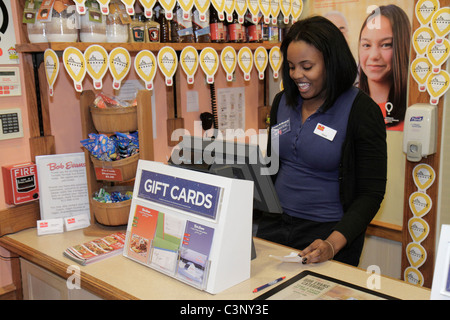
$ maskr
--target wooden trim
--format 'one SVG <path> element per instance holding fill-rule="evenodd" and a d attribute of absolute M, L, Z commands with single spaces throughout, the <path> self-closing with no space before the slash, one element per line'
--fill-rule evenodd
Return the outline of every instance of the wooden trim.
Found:
<path fill-rule="evenodd" d="M 393 224 L 380 221 L 373 220 L 368 227 L 366 233 L 368 235 L 375 236 L 386 239 L 399 242 L 402 242 L 402 227 L 398 225 Z"/>
<path fill-rule="evenodd" d="M 8 237 L 2 237 L 0 240 L 0 245 L 8 250 L 33 263 L 59 276 L 64 279 L 66 279 L 71 275 L 66 272 L 69 265 L 53 258 L 21 243 Z M 81 287 L 100 297 L 111 300 L 137 300 L 137 298 L 129 294 L 110 285 L 109 284 L 81 271 Z"/>
<path fill-rule="evenodd" d="M 40 210 L 38 201 L 33 201 L 28 203 L 16 206 L 0 211 L 0 237 L 4 235 L 9 233 L 13 233 L 27 228 L 36 227 L 36 222 L 40 217 Z"/>

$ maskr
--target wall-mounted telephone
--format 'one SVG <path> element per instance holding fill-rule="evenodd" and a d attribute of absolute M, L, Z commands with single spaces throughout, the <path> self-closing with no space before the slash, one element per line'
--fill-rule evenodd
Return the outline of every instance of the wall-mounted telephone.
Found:
<path fill-rule="evenodd" d="M 403 152 L 406 153 L 408 161 L 417 162 L 421 160 L 421 159 L 436 152 L 437 138 L 437 107 L 429 104 L 419 103 L 407 108 L 405 118 L 403 142 Z"/>

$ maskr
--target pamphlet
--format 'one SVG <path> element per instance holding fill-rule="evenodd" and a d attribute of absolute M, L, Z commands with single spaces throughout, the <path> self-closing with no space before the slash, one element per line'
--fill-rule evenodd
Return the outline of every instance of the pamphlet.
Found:
<path fill-rule="evenodd" d="M 158 211 L 139 205 L 136 206 L 136 207 L 131 226 L 131 231 L 129 243 L 127 247 L 127 256 L 145 264 L 149 263 L 150 255 L 151 243 L 153 239 L 158 219 Z"/>
<path fill-rule="evenodd" d="M 81 244 L 70 247 L 65 250 L 63 254 L 70 259 L 82 265 L 86 265 L 122 253 L 125 241 L 125 233 L 121 232 L 116 232 L 116 233 Z"/>
<path fill-rule="evenodd" d="M 198 285 L 202 284 L 205 277 L 208 260 L 212 244 L 214 229 L 204 225 L 187 220 L 186 227 L 179 255 L 180 257 L 178 264 L 177 276 L 180 278 Z"/>

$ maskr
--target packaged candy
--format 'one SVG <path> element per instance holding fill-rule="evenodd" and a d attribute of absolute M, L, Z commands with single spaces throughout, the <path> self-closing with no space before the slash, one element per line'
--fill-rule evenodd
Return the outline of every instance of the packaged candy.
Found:
<path fill-rule="evenodd" d="M 111 161 L 123 159 L 133 155 L 139 152 L 139 146 L 138 131 L 128 134 L 126 134 L 117 132 L 113 135 L 109 137 L 107 135 L 103 134 L 90 133 L 86 139 L 80 141 L 83 146 L 96 158 L 102 161 Z"/>
<path fill-rule="evenodd" d="M 94 193 L 93 199 L 99 202 L 104 203 L 114 203 L 128 200 L 132 199 L 133 193 L 132 191 L 127 191 L 123 193 L 119 191 L 114 191 L 110 193 L 109 193 L 103 188 L 101 188 L 101 189 Z"/>

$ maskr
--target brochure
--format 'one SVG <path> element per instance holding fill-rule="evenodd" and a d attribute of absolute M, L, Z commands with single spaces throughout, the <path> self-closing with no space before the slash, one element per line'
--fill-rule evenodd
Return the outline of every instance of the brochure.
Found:
<path fill-rule="evenodd" d="M 207 265 L 212 244 L 214 229 L 210 227 L 197 223 L 191 221 L 187 221 L 184 235 L 181 247 L 179 253 L 180 258 L 178 264 L 177 277 L 192 283 L 198 286 L 202 285 L 205 278 L 205 274 L 207 274 Z"/>
<path fill-rule="evenodd" d="M 86 265 L 122 253 L 125 241 L 125 233 L 121 232 L 116 232 L 116 233 L 81 244 L 70 247 L 65 250 L 63 254 L 70 259 L 82 265 Z"/>

